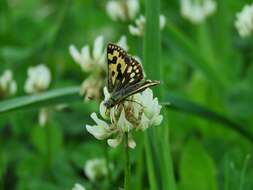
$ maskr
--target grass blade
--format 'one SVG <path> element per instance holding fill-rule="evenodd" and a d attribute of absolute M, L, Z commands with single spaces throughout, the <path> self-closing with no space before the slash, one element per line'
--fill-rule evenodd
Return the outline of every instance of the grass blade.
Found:
<path fill-rule="evenodd" d="M 184 99 L 178 97 L 173 95 L 167 95 L 167 100 L 163 105 L 167 106 L 167 108 L 173 109 L 193 114 L 215 122 L 220 123 L 235 131 L 243 136 L 253 142 L 253 134 L 246 130 L 246 127 L 243 127 L 235 122 L 224 116 L 220 114 L 210 110 L 204 107 Z"/>
<path fill-rule="evenodd" d="M 147 156 L 148 161 L 150 161 L 148 171 L 150 182 L 151 189 L 158 188 L 166 189 L 175 190 L 175 182 L 173 172 L 172 161 L 170 151 L 169 138 L 169 134 L 168 127 L 164 126 L 160 126 L 159 128 L 155 129 L 151 129 L 147 132 L 149 133 L 148 137 L 149 143 L 145 145 Z M 160 24 L 160 0 L 146 0 L 146 21 L 144 37 L 144 64 L 148 78 L 162 80 L 161 73 L 162 65 L 160 61 L 161 47 Z M 161 97 L 163 96 L 164 89 L 162 87 L 154 89 L 156 96 Z M 160 173 L 155 173 L 155 167 L 159 169 Z M 164 125 L 166 125 L 167 121 L 163 121 Z M 154 162 L 155 158 L 157 158 L 158 162 Z M 153 70 L 157 67 L 158 69 Z M 161 183 L 158 184 L 159 180 Z"/>
<path fill-rule="evenodd" d="M 53 90 L 46 92 L 34 95 L 19 97 L 7 100 L 0 102 L 0 114 L 19 109 L 32 106 L 41 106 L 51 104 L 62 103 L 66 103 L 71 100 L 76 100 L 80 99 L 79 94 L 79 88 L 78 86 L 76 87 L 70 87 L 59 89 Z"/>

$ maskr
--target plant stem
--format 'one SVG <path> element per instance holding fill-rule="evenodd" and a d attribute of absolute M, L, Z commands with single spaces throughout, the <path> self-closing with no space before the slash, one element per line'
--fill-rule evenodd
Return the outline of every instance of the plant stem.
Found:
<path fill-rule="evenodd" d="M 124 143 L 125 157 L 125 169 L 124 184 L 124 190 L 129 190 L 130 188 L 130 157 L 129 153 L 128 140 L 128 133 L 125 133 Z"/>

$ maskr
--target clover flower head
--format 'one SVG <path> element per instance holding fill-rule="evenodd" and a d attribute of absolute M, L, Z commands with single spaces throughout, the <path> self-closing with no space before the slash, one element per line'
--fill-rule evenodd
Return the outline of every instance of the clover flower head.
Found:
<path fill-rule="evenodd" d="M 188 20 L 194 24 L 199 24 L 206 20 L 206 18 L 213 14 L 216 10 L 217 6 L 216 2 L 213 0 L 180 0 L 180 5 L 181 13 L 182 17 L 183 17 Z"/>
<path fill-rule="evenodd" d="M 112 20 L 116 21 L 120 20 L 121 21 L 131 20 L 136 16 L 139 11 L 139 4 L 138 0 L 123 0 L 121 1 L 111 0 L 107 2 L 106 7 L 106 11 L 108 15 Z"/>
<path fill-rule="evenodd" d="M 91 181 L 95 181 L 95 180 L 105 176 L 108 174 L 108 169 L 106 164 L 106 160 L 104 159 L 97 159 L 99 158 L 95 159 L 87 160 L 84 167 L 84 171 L 86 175 Z"/>
<path fill-rule="evenodd" d="M 13 80 L 13 75 L 11 70 L 5 70 L 1 76 L 0 77 L 0 98 L 3 97 L 9 96 L 10 95 L 14 95 L 16 93 L 17 89 L 17 85 L 14 79 Z"/>
<path fill-rule="evenodd" d="M 158 102 L 158 99 L 153 97 L 153 93 L 151 89 L 147 89 L 141 93 L 136 94 L 130 97 L 126 100 L 119 104 L 109 109 L 106 108 L 104 104 L 110 97 L 110 96 L 106 87 L 104 89 L 105 100 L 101 102 L 100 107 L 100 114 L 103 119 L 99 119 L 95 113 L 90 114 L 92 118 L 97 124 L 92 126 L 86 124 L 86 130 L 90 133 L 96 138 L 100 140 L 107 139 L 108 145 L 112 147 L 116 147 L 122 142 L 124 134 L 127 133 L 129 134 L 128 146 L 131 148 L 135 148 L 136 144 L 132 136 L 132 132 L 139 130 L 145 130 L 151 126 L 159 125 L 162 121 L 164 117 L 160 114 L 161 108 Z"/>
<path fill-rule="evenodd" d="M 92 99 L 99 100 L 101 96 L 102 89 L 105 84 L 106 76 L 106 70 L 107 66 L 106 61 L 106 50 L 103 36 L 99 36 L 95 39 L 93 47 L 92 52 L 90 52 L 90 46 L 86 45 L 82 48 L 80 52 L 77 49 L 74 45 L 70 45 L 69 50 L 71 55 L 76 63 L 80 66 L 83 71 L 88 73 L 90 74 L 88 78 L 83 81 L 80 88 L 80 95 L 84 97 L 85 101 L 88 101 Z M 121 36 L 121 37 L 117 43 L 119 45 L 122 47 L 127 50 L 128 49 L 127 40 L 126 36 Z"/>
<path fill-rule="evenodd" d="M 84 188 L 81 184 L 77 183 L 76 183 L 72 189 L 73 190 L 86 190 L 85 187 Z"/>
<path fill-rule="evenodd" d="M 51 82 L 51 73 L 48 67 L 43 64 L 41 64 L 34 67 L 30 67 L 28 70 L 28 77 L 26 80 L 24 88 L 25 92 L 31 94 L 40 92 L 45 90 L 48 89 L 49 86 Z"/>
<path fill-rule="evenodd" d="M 85 98 L 85 101 L 88 101 L 92 99 L 98 100 L 99 99 L 101 94 L 101 90 L 104 84 L 104 81 L 102 79 L 95 77 L 92 75 L 85 80 L 83 82 L 81 85 L 80 91 L 80 95 Z"/>
<path fill-rule="evenodd" d="M 74 45 L 70 45 L 69 50 L 70 53 L 76 63 L 80 65 L 81 69 L 86 72 L 88 72 L 92 71 L 105 67 L 105 63 L 104 65 L 105 59 L 104 40 L 103 36 L 99 36 L 94 40 L 93 50 L 94 51 L 90 52 L 90 46 L 88 45 L 83 46 L 80 52 L 77 49 Z"/>
<path fill-rule="evenodd" d="M 253 31 L 253 3 L 250 5 L 245 5 L 241 12 L 237 13 L 236 16 L 235 26 L 239 34 L 242 38 L 247 37 L 251 35 Z"/>
<path fill-rule="evenodd" d="M 146 20 L 146 19 L 143 15 L 139 15 L 141 16 L 135 20 L 135 27 L 134 25 L 130 25 L 128 26 L 129 30 L 130 33 L 135 36 L 142 36 L 144 35 L 144 31 Z M 161 30 L 165 27 L 166 21 L 166 19 L 164 15 L 160 15 L 159 19 L 160 24 L 160 28 Z"/>

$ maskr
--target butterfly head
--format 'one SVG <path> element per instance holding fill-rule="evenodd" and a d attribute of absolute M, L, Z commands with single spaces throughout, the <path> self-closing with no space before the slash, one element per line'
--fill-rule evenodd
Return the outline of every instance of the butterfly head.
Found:
<path fill-rule="evenodd" d="M 116 105 L 116 101 L 112 98 L 108 99 L 108 100 L 104 102 L 104 106 L 109 109 L 110 108 L 114 107 Z"/>

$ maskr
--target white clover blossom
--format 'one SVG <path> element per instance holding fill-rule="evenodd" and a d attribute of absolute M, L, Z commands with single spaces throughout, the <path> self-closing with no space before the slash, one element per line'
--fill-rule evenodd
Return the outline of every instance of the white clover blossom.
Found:
<path fill-rule="evenodd" d="M 151 126 L 155 126 L 159 125 L 162 121 L 163 117 L 160 113 L 161 109 L 161 105 L 159 105 L 157 98 L 153 98 L 153 93 L 151 89 L 147 89 L 141 93 L 138 93 L 130 97 L 131 101 L 125 101 L 118 105 L 108 110 L 103 104 L 111 97 L 106 87 L 104 89 L 105 100 L 101 102 L 100 107 L 100 114 L 103 119 L 99 119 L 95 113 L 90 114 L 92 118 L 97 124 L 92 126 L 86 124 L 86 130 L 90 133 L 96 138 L 100 140 L 106 139 L 109 146 L 113 147 L 117 147 L 122 141 L 124 134 L 127 133 L 129 134 L 128 146 L 131 148 L 135 148 L 136 144 L 131 134 L 134 131 L 139 130 L 143 130 L 143 131 Z"/>
<path fill-rule="evenodd" d="M 13 75 L 11 70 L 5 70 L 1 76 L 0 77 L 0 98 L 3 97 L 10 96 L 8 95 L 13 95 L 15 94 L 17 90 L 17 86 L 16 82 L 13 78 Z"/>
<path fill-rule="evenodd" d="M 106 7 L 106 11 L 108 15 L 112 20 L 116 21 L 120 20 L 121 21 L 132 20 L 136 16 L 139 11 L 139 4 L 138 0 L 111 0 L 107 2 Z"/>
<path fill-rule="evenodd" d="M 144 35 L 144 31 L 146 20 L 146 19 L 143 15 L 139 15 L 141 16 L 135 20 L 135 25 L 137 26 L 131 25 L 128 26 L 129 30 L 130 33 L 135 36 L 142 36 Z M 164 15 L 160 15 L 159 20 L 160 27 L 161 31 L 165 26 L 166 22 L 166 19 Z"/>
<path fill-rule="evenodd" d="M 235 26 L 239 34 L 242 38 L 250 36 L 253 31 L 253 3 L 250 5 L 245 5 L 241 12 L 237 13 L 236 16 Z"/>
<path fill-rule="evenodd" d="M 77 183 L 76 183 L 72 189 L 73 190 L 86 190 L 85 187 L 84 188 L 81 184 Z"/>
<path fill-rule="evenodd" d="M 105 63 L 105 56 L 104 44 L 104 40 L 103 36 L 99 36 L 94 40 L 93 50 L 94 51 L 90 52 L 90 46 L 88 45 L 83 46 L 80 52 L 77 49 L 74 45 L 70 45 L 69 50 L 70 53 L 75 62 L 80 65 L 81 69 L 86 72 L 91 72 L 91 71 L 103 69 L 105 66 L 104 61 Z"/>
<path fill-rule="evenodd" d="M 42 91 L 47 90 L 51 82 L 51 73 L 49 69 L 46 65 L 42 64 L 41 64 L 34 67 L 30 67 L 28 70 L 28 77 L 26 80 L 24 88 L 25 92 L 29 94 L 37 93 Z"/>
<path fill-rule="evenodd" d="M 215 1 L 213 0 L 180 0 L 180 9 L 182 17 L 183 17 L 188 20 L 194 24 L 199 24 L 206 20 L 205 19 L 211 15 L 216 11 L 217 7 L 217 5 Z"/>
<path fill-rule="evenodd" d="M 92 51 L 92 53 L 89 45 L 85 45 L 81 50 L 80 53 L 74 45 L 70 45 L 69 49 L 70 53 L 74 60 L 81 68 L 84 72 L 86 72 L 90 73 L 90 76 L 86 79 L 83 82 L 80 88 L 80 95 L 85 97 L 85 101 L 90 101 L 88 100 L 94 99 L 99 100 L 103 86 L 105 85 L 106 75 L 106 70 L 107 66 L 106 61 L 106 49 L 103 36 L 99 36 L 95 39 Z M 121 36 L 121 37 L 117 43 L 118 45 L 127 50 L 128 48 L 126 36 Z"/>
<path fill-rule="evenodd" d="M 84 167 L 84 171 L 86 175 L 91 181 L 95 181 L 95 180 L 105 176 L 108 174 L 108 170 L 107 166 L 106 161 L 105 159 L 101 159 L 97 158 L 95 159 L 87 160 Z"/>

